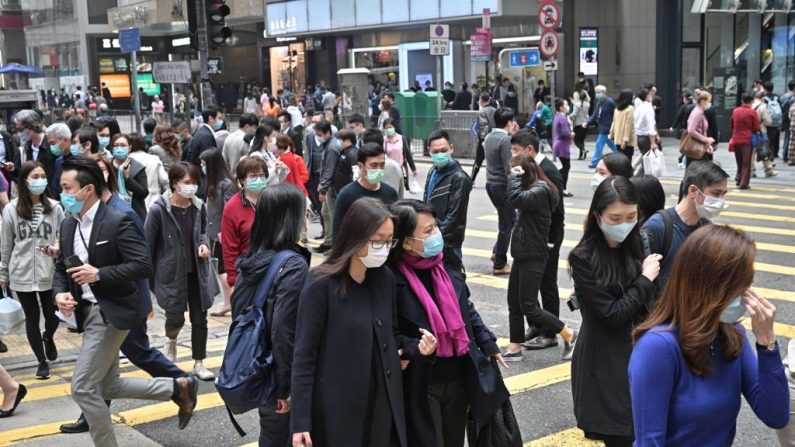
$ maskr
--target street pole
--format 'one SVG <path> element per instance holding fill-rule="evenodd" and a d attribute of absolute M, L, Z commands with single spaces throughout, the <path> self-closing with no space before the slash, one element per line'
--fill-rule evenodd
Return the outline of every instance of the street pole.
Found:
<path fill-rule="evenodd" d="M 554 70 L 549 72 L 550 91 L 551 95 L 551 102 L 550 106 L 553 110 L 553 117 L 556 112 L 554 109 L 554 104 L 556 96 L 556 71 Z M 553 59 L 550 61 L 555 62 L 556 59 Z"/>
<path fill-rule="evenodd" d="M 135 132 L 140 132 L 142 119 L 141 114 L 141 108 L 137 77 L 138 72 L 137 69 L 137 52 L 133 51 L 131 54 L 132 92 L 133 104 L 135 120 Z"/>
<path fill-rule="evenodd" d="M 214 104 L 211 87 L 210 88 L 208 69 L 209 45 L 207 30 L 207 20 L 204 0 L 194 0 L 197 18 L 197 31 L 198 53 L 200 65 L 200 81 L 201 85 L 200 92 L 200 105 L 202 109 L 210 105 Z"/>
<path fill-rule="evenodd" d="M 441 67 L 442 61 L 442 56 L 436 56 L 436 79 L 437 105 L 437 116 L 441 121 L 442 101 L 442 94 L 441 96 L 442 88 L 442 71 Z"/>

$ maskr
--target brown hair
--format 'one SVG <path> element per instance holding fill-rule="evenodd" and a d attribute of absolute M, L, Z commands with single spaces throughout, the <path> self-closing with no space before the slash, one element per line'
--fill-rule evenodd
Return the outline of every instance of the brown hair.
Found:
<path fill-rule="evenodd" d="M 108 174 L 108 178 L 106 182 L 106 186 L 109 192 L 113 194 L 118 192 L 118 188 L 116 176 L 117 172 L 115 166 L 113 166 L 112 162 L 103 156 L 96 154 L 91 154 L 87 157 L 97 162 L 102 169 L 103 165 Z"/>
<path fill-rule="evenodd" d="M 668 325 L 668 330 L 676 330 L 678 342 L 686 363 L 691 371 L 698 376 L 709 376 L 715 368 L 711 358 L 711 346 L 717 335 L 722 355 L 727 360 L 735 359 L 741 351 L 744 341 L 742 331 L 734 325 L 719 322 L 721 314 L 734 299 L 744 293 L 753 281 L 756 249 L 753 241 L 745 232 L 723 225 L 708 225 L 697 230 L 687 238 L 676 256 L 667 285 L 653 312 L 648 319 L 637 327 L 633 333 L 634 343 L 647 332 L 660 325 Z"/>
<path fill-rule="evenodd" d="M 519 166 L 524 170 L 524 174 L 522 177 L 522 188 L 527 189 L 540 180 L 545 182 L 552 190 L 556 198 L 559 196 L 559 192 L 556 186 L 546 175 L 534 159 L 523 153 L 513 157 L 511 161 L 511 167 Z"/>
<path fill-rule="evenodd" d="M 175 137 L 173 129 L 168 125 L 159 125 L 155 128 L 153 142 L 158 145 L 175 160 L 180 160 L 182 151 L 179 143 Z"/>
<path fill-rule="evenodd" d="M 276 138 L 276 144 L 277 148 L 286 151 L 294 152 L 294 143 L 292 139 L 286 135 L 280 133 Z"/>
<path fill-rule="evenodd" d="M 258 156 L 253 156 L 249 155 L 241 158 L 236 168 L 236 178 L 242 190 L 245 186 L 245 178 L 251 173 L 262 170 L 267 177 L 268 175 L 268 169 L 267 162 L 262 158 Z"/>
<path fill-rule="evenodd" d="M 198 167 L 191 163 L 182 161 L 182 162 L 175 163 L 169 168 L 168 172 L 169 184 L 172 192 L 176 193 L 176 186 L 187 174 L 194 185 L 200 185 L 200 173 Z"/>

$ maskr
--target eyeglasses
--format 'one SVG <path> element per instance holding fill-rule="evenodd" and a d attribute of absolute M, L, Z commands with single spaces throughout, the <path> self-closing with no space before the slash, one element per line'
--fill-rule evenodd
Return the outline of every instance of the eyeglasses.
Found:
<path fill-rule="evenodd" d="M 248 180 L 257 180 L 255 179 L 267 180 L 267 175 L 263 174 L 258 175 L 254 174 L 252 174 L 247 177 Z"/>
<path fill-rule="evenodd" d="M 392 240 L 380 241 L 376 241 L 372 240 L 368 242 L 372 248 L 377 250 L 387 246 L 390 250 L 394 248 L 398 242 L 397 239 L 390 239 Z"/>

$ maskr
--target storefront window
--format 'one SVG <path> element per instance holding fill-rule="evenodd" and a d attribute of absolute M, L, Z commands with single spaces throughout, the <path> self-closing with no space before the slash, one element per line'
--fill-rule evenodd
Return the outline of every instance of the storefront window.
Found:
<path fill-rule="evenodd" d="M 795 19 L 785 14 L 770 14 L 764 19 L 761 38 L 762 48 L 761 58 L 762 65 L 760 73 L 763 80 L 774 82 L 774 93 L 783 93 L 786 89 L 788 81 L 793 78 L 792 74 L 795 70 Z"/>
<path fill-rule="evenodd" d="M 31 48 L 28 56 L 33 58 L 29 62 L 33 65 L 39 67 L 43 70 L 46 76 L 66 76 L 79 74 L 80 70 L 79 51 L 79 42 L 72 42 L 56 45 L 50 45 Z"/>
<path fill-rule="evenodd" d="M 359 68 L 365 68 L 369 69 L 375 83 L 379 82 L 390 87 L 391 90 L 396 91 L 399 85 L 399 51 L 397 47 L 390 47 L 374 50 L 362 51 L 354 50 L 354 67 Z"/>
<path fill-rule="evenodd" d="M 692 90 L 696 86 L 700 84 L 701 72 L 701 48 L 690 48 L 686 47 L 682 49 L 682 71 L 681 75 L 682 85 L 682 89 L 686 88 Z"/>
<path fill-rule="evenodd" d="M 75 9 L 74 0 L 23 0 L 21 5 L 24 13 L 28 14 L 32 25 L 38 25 L 51 22 L 75 18 Z"/>
<path fill-rule="evenodd" d="M 303 43 L 295 43 L 288 46 L 272 47 L 269 49 L 270 53 L 270 63 L 272 86 L 272 91 L 275 92 L 280 89 L 286 89 L 288 88 L 294 92 L 300 92 L 305 86 L 306 81 L 305 74 L 305 55 Z"/>

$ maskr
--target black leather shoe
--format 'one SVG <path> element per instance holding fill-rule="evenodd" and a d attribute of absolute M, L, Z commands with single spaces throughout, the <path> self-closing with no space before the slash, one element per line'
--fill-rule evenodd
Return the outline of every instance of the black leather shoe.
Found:
<path fill-rule="evenodd" d="M 525 340 L 526 342 L 531 340 L 541 335 L 541 330 L 535 326 L 531 326 L 526 330 L 525 335 Z"/>
<path fill-rule="evenodd" d="M 178 395 L 172 400 L 179 406 L 178 417 L 178 427 L 182 431 L 188 424 L 193 415 L 193 411 L 197 404 L 198 381 L 194 375 L 188 377 L 182 377 L 175 379 L 178 389 Z"/>
<path fill-rule="evenodd" d="M 0 340 L 0 353 L 4 353 L 8 351 L 8 349 L 7 345 Z"/>
<path fill-rule="evenodd" d="M 62 424 L 59 428 L 62 433 L 74 434 L 88 432 L 89 430 L 89 426 L 83 414 L 81 414 L 76 422 L 72 423 Z"/>
<path fill-rule="evenodd" d="M 4 411 L 6 410 L 0 410 L 0 418 L 4 418 L 12 416 L 17 408 L 19 404 L 26 395 L 27 391 L 26 387 L 22 384 L 19 384 L 19 386 L 15 400 L 13 406 L 10 410 Z"/>
<path fill-rule="evenodd" d="M 42 338 L 45 350 L 45 355 L 49 361 L 54 361 L 58 358 L 58 353 L 56 345 L 52 337 L 47 337 L 45 334 L 47 333 L 42 333 Z"/>
<path fill-rule="evenodd" d="M 314 249 L 315 253 L 322 254 L 327 252 L 331 250 L 332 246 L 330 245 L 322 244 L 320 245 Z"/>
<path fill-rule="evenodd" d="M 558 342 L 556 337 L 548 338 L 543 336 L 539 336 L 523 344 L 523 347 L 528 350 L 539 350 L 546 349 L 558 346 Z"/>

